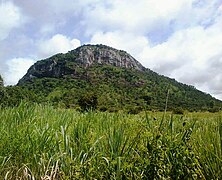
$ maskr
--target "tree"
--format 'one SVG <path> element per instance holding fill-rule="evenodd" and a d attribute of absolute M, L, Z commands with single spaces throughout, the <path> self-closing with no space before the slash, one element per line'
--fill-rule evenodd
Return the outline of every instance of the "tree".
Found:
<path fill-rule="evenodd" d="M 80 106 L 83 111 L 95 110 L 97 107 L 98 103 L 98 99 L 96 95 L 94 94 L 88 93 L 86 94 L 81 97 L 80 98 L 78 101 L 78 105 Z"/>
<path fill-rule="evenodd" d="M 150 96 L 146 95 L 142 96 L 142 98 L 146 103 L 148 105 L 152 104 L 151 103 L 152 98 Z"/>
<path fill-rule="evenodd" d="M 3 85 L 3 79 L 0 74 L 0 87 L 4 86 Z"/>
<path fill-rule="evenodd" d="M 1 104 L 5 95 L 5 90 L 3 86 L 3 80 L 0 74 L 0 102 Z"/>

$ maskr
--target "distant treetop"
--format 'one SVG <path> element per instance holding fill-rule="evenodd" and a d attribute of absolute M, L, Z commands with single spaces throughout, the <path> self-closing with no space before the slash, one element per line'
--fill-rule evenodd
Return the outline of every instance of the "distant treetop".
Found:
<path fill-rule="evenodd" d="M 1 75 L 0 76 L 0 86 L 3 86 L 3 79 Z"/>

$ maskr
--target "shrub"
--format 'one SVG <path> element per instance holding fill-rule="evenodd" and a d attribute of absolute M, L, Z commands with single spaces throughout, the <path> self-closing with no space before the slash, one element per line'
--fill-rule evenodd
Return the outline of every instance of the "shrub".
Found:
<path fill-rule="evenodd" d="M 139 114 L 143 109 L 143 108 L 139 106 L 134 106 L 136 107 L 130 107 L 128 111 L 128 114 Z"/>
<path fill-rule="evenodd" d="M 82 110 L 83 111 L 95 110 L 97 107 L 98 103 L 98 99 L 96 95 L 95 94 L 87 93 L 89 94 L 85 94 L 81 97 L 80 98 L 78 101 L 78 104 Z"/>
<path fill-rule="evenodd" d="M 210 108 L 208 111 L 212 113 L 215 113 L 220 111 L 220 108 L 218 107 L 212 107 L 214 108 Z"/>
<path fill-rule="evenodd" d="M 178 114 L 183 115 L 184 114 L 184 110 L 180 108 L 177 108 L 173 110 L 174 115 L 175 114 Z"/>

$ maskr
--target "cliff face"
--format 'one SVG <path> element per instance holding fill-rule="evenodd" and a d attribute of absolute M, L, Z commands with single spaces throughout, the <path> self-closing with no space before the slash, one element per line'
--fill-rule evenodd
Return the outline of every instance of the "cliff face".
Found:
<path fill-rule="evenodd" d="M 65 75 L 70 75 L 75 76 L 77 71 L 78 67 L 82 67 L 87 68 L 94 65 L 107 65 L 114 66 L 122 68 L 132 69 L 140 71 L 144 71 L 146 69 L 136 60 L 130 55 L 124 51 L 118 50 L 107 46 L 101 45 L 85 45 L 80 47 L 65 54 L 58 54 L 47 59 L 36 62 L 28 71 L 24 77 L 19 81 L 18 85 L 20 85 L 35 78 L 50 77 L 56 77 L 54 78 L 62 77 Z"/>
<path fill-rule="evenodd" d="M 144 70 L 144 67 L 136 60 L 130 55 L 124 51 L 118 50 L 107 46 L 101 45 L 94 45 L 96 46 L 91 45 L 87 45 L 76 49 L 70 52 L 77 55 L 76 62 L 83 63 L 86 67 L 95 64 L 111 65 L 114 66 L 126 68 L 130 68 L 142 71 Z"/>

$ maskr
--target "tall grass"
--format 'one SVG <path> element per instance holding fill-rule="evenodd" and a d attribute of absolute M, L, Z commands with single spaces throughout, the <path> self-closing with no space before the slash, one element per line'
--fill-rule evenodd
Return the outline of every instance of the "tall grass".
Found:
<path fill-rule="evenodd" d="M 83 113 L 77 112 L 73 110 L 55 109 L 50 106 L 28 104 L 23 102 L 17 108 L 0 108 L 0 179 L 222 179 L 222 119 L 220 114 L 189 114 L 182 116 L 165 113 L 163 118 L 163 114 L 159 113 L 148 112 L 138 115 L 130 115 L 122 113 L 91 112 Z"/>

